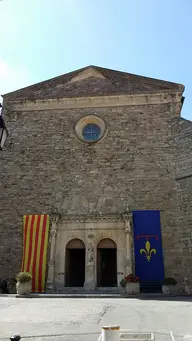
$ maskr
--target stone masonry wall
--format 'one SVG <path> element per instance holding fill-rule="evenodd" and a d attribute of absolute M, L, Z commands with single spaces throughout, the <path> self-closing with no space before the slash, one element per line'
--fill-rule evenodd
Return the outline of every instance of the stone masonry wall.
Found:
<path fill-rule="evenodd" d="M 182 119 L 175 118 L 173 121 L 173 141 L 175 149 L 175 174 L 177 185 L 177 192 L 179 204 L 180 222 L 180 246 L 182 250 L 182 266 L 181 270 L 183 273 L 183 278 L 185 277 L 189 279 L 188 284 L 192 289 L 192 122 Z"/>
<path fill-rule="evenodd" d="M 20 269 L 22 253 L 22 218 L 24 214 L 46 213 L 50 214 L 57 208 L 61 214 L 88 214 L 91 205 L 92 209 L 103 213 L 122 212 L 127 204 L 134 210 L 157 209 L 161 210 L 161 219 L 166 275 L 176 277 L 179 282 L 183 280 L 181 271 L 183 251 L 178 245 L 183 235 L 180 226 L 179 210 L 177 194 L 178 185 L 175 179 L 175 142 L 172 135 L 174 115 L 169 112 L 170 105 L 166 104 L 159 105 L 136 106 L 109 108 L 79 109 L 9 113 L 6 118 L 7 125 L 10 135 L 7 144 L 1 155 L 0 175 L 2 180 L 0 186 L 1 195 L 0 200 L 1 207 L 0 216 L 0 277 L 14 276 L 16 272 Z M 100 142 L 90 146 L 79 141 L 76 136 L 74 130 L 75 123 L 83 115 L 96 113 L 107 121 L 108 130 L 107 135 Z M 99 205 L 100 199 L 104 194 L 110 187 L 113 192 L 113 205 L 110 207 L 106 205 Z"/>

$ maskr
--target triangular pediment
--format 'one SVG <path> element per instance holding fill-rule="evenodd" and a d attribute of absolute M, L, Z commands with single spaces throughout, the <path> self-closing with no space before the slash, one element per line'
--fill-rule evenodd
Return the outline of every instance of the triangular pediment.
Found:
<path fill-rule="evenodd" d="M 101 79 L 105 79 L 105 78 L 100 72 L 96 70 L 92 67 L 89 67 L 84 70 L 80 72 L 75 76 L 71 78 L 71 80 L 67 83 L 74 83 L 82 80 L 85 79 L 92 77 Z"/>
<path fill-rule="evenodd" d="M 3 97 L 7 100 L 15 101 L 29 100 L 48 99 L 65 98 L 102 96 L 115 95 L 128 94 L 132 95 L 137 94 L 145 94 L 165 92 L 177 92 L 182 93 L 184 90 L 184 86 L 180 84 L 145 77 L 123 72 L 103 68 L 95 66 L 89 66 L 84 68 L 83 68 L 46 81 L 41 82 L 5 95 Z"/>

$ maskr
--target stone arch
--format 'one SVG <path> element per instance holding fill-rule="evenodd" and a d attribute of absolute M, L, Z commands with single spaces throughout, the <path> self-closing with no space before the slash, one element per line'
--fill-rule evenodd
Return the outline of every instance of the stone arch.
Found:
<path fill-rule="evenodd" d="M 102 249 L 106 248 L 109 248 L 114 249 L 112 248 L 117 248 L 117 246 L 115 242 L 110 238 L 104 238 L 100 240 L 97 245 L 97 248 L 104 248 Z"/>
<path fill-rule="evenodd" d="M 85 248 L 85 244 L 84 243 L 81 239 L 77 238 L 72 238 L 74 239 L 69 240 L 66 246 L 66 249 L 83 249 Z"/>
<path fill-rule="evenodd" d="M 84 286 L 85 278 L 85 255 L 86 253 L 85 246 L 84 242 L 80 239 L 76 238 L 72 238 L 74 239 L 69 240 L 66 246 L 65 251 L 65 286 L 68 287 L 80 287 Z"/>
<path fill-rule="evenodd" d="M 117 246 L 115 242 L 110 238 L 103 238 L 98 242 L 97 247 L 97 286 L 102 287 L 116 287 L 117 285 Z"/>

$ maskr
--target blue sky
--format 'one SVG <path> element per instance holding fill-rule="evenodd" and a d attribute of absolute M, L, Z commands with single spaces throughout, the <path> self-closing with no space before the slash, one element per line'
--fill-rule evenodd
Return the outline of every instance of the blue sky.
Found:
<path fill-rule="evenodd" d="M 96 65 L 151 77 L 167 80 L 184 84 L 186 88 L 185 93 L 186 97 L 182 113 L 183 117 L 192 120 L 192 0 L 96 0 L 1 0 L 0 5 L 0 94 L 4 93 L 89 65 Z"/>

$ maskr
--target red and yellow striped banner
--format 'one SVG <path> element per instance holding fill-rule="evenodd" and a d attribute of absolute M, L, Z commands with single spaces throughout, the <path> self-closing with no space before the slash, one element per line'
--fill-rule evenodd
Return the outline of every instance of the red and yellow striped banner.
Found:
<path fill-rule="evenodd" d="M 45 289 L 46 262 L 47 254 L 48 241 L 49 231 L 49 224 L 50 220 L 48 215 L 25 215 L 23 218 L 24 227 L 23 240 L 23 251 L 22 272 L 27 272 L 31 273 L 32 277 L 32 292 L 43 292 Z"/>

